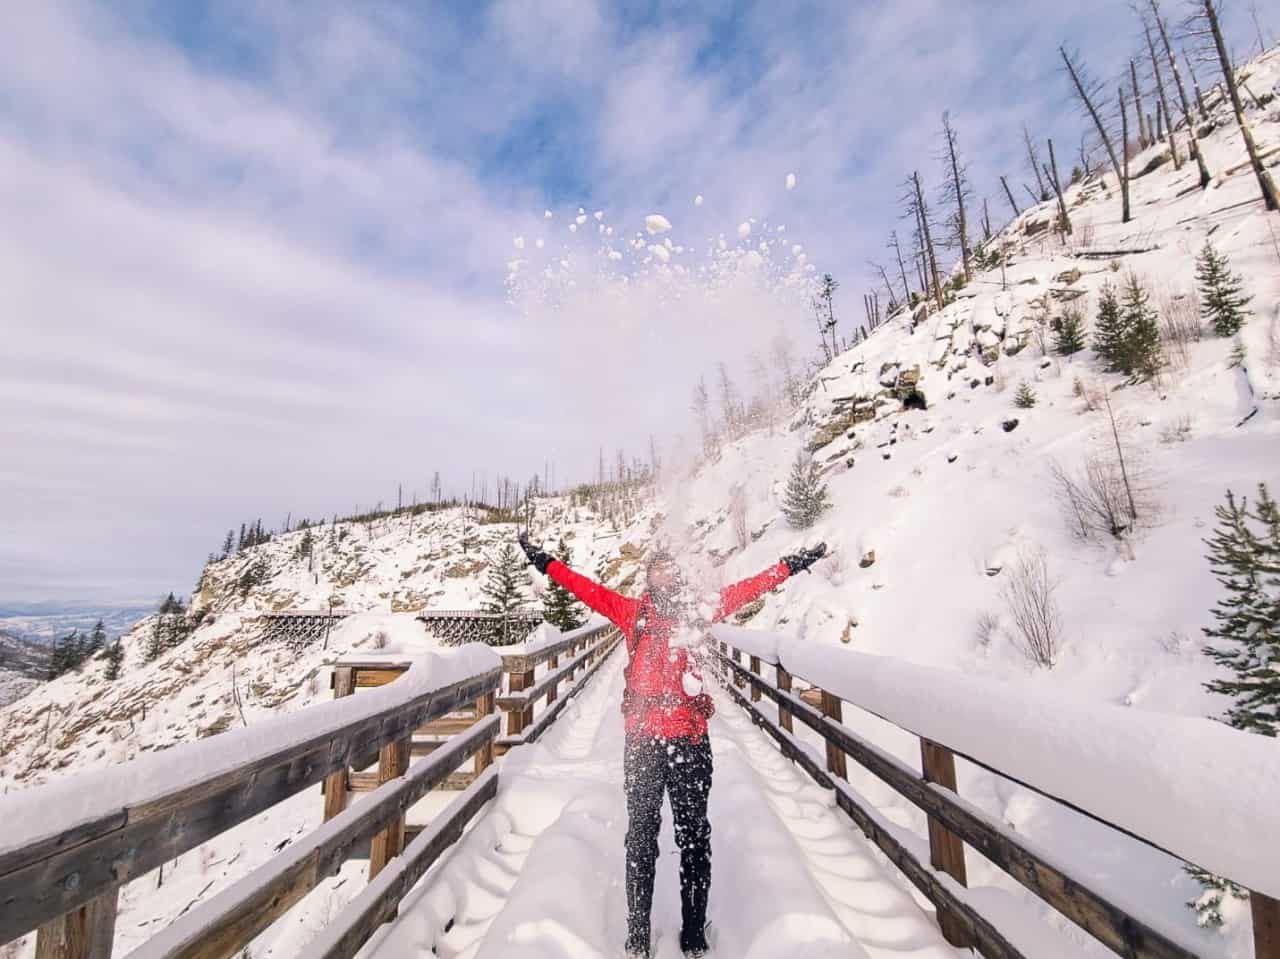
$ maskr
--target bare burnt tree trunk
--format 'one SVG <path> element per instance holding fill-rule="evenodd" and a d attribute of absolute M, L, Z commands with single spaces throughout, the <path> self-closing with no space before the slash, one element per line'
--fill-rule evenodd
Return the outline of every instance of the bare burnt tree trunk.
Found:
<path fill-rule="evenodd" d="M 1182 52 L 1192 84 L 1198 111 L 1203 122 L 1208 122 L 1210 118 L 1202 91 L 1195 73 L 1191 59 L 1184 49 Z"/>
<path fill-rule="evenodd" d="M 1044 202 L 1044 197 L 1037 196 L 1037 195 L 1028 185 L 1024 183 L 1023 186 L 1031 199 L 1033 205 L 1037 205 L 1042 202 Z M 1051 192 L 1049 196 L 1052 196 Z"/>
<path fill-rule="evenodd" d="M 1139 84 L 1134 59 L 1129 60 L 1132 90 L 1139 128 L 1139 145 L 1143 151 L 1152 143 L 1150 131 L 1148 127 L 1141 97 L 1141 89 Z"/>
<path fill-rule="evenodd" d="M 927 271 L 925 268 L 925 259 L 923 251 L 918 251 L 916 255 L 915 262 L 920 287 L 922 291 L 922 299 L 927 299 L 929 295 L 929 287 L 927 279 Z"/>
<path fill-rule="evenodd" d="M 1212 0 L 1202 0 L 1205 19 L 1211 32 L 1228 92 L 1241 133 L 1267 209 L 1272 212 L 1280 208 L 1280 202 L 1275 185 L 1263 164 L 1241 102 L 1234 72 Z"/>
<path fill-rule="evenodd" d="M 1024 125 L 1024 140 L 1028 155 L 1028 159 L 1036 178 L 1039 191 L 1039 198 L 1038 202 L 1042 202 L 1049 197 L 1042 179 L 1040 169 L 1041 163 L 1036 152 L 1033 141 L 1025 124 Z"/>
<path fill-rule="evenodd" d="M 924 244 L 927 253 L 931 276 L 934 288 L 935 300 L 940 311 L 944 307 L 942 286 L 940 281 L 936 257 L 928 215 L 928 209 L 924 196 L 918 172 L 914 171 L 912 175 Z"/>
<path fill-rule="evenodd" d="M 1148 0 L 1152 14 L 1158 29 L 1179 97 L 1190 145 L 1189 149 L 1197 161 L 1200 189 L 1207 189 L 1211 179 L 1206 163 L 1201 150 L 1195 128 L 1195 122 L 1178 65 L 1169 40 L 1166 26 L 1160 13 L 1158 0 Z"/>
<path fill-rule="evenodd" d="M 1020 215 L 1020 211 L 1014 199 L 1013 194 L 1008 185 L 1006 177 L 1002 175 L 999 178 L 1009 203 L 1014 212 L 1015 218 Z"/>
<path fill-rule="evenodd" d="M 1175 169 L 1180 169 L 1182 161 L 1178 152 L 1163 82 L 1149 24 L 1144 17 L 1143 22 L 1145 37 L 1147 44 L 1157 90 L 1157 124 L 1160 125 L 1162 117 Z"/>
<path fill-rule="evenodd" d="M 965 202 L 968 191 L 965 173 L 958 157 L 957 136 L 949 120 L 949 112 L 944 112 L 942 118 L 947 161 L 951 176 L 950 186 L 945 195 L 955 204 L 955 237 L 961 248 L 964 277 L 967 284 L 971 279 L 971 253 L 968 236 Z"/>
<path fill-rule="evenodd" d="M 1118 178 L 1122 177 L 1121 166 L 1109 135 L 1090 94 L 1082 69 L 1067 53 L 1064 47 L 1060 47 L 1060 53 L 1077 93 L 1087 112 L 1092 119 L 1109 157 L 1112 167 Z M 1122 190 L 1124 202 L 1124 211 L 1123 222 L 1128 222 L 1129 218 L 1127 191 Z"/>
<path fill-rule="evenodd" d="M 988 200 L 984 196 L 983 203 L 983 216 L 982 223 L 984 235 L 984 243 L 989 242 L 992 236 L 992 229 L 988 206 Z"/>
<path fill-rule="evenodd" d="M 889 308 L 891 311 L 895 309 L 897 304 L 897 299 L 884 267 L 880 264 L 872 261 L 870 265 L 877 270 L 883 282 L 888 293 L 889 301 Z"/>
<path fill-rule="evenodd" d="M 1128 140 L 1128 118 L 1126 101 L 1123 86 L 1118 89 L 1118 94 L 1122 124 L 1123 172 L 1120 174 L 1123 210 L 1122 221 L 1127 223 L 1131 218 L 1131 213 L 1129 179 L 1129 168 L 1130 154 Z"/>
<path fill-rule="evenodd" d="M 1060 182 L 1052 139 L 1048 139 L 1048 146 L 1050 161 L 1050 177 L 1058 202 L 1060 218 L 1060 227 L 1064 235 L 1071 234 L 1073 231 L 1066 205 L 1060 186 Z"/>
<path fill-rule="evenodd" d="M 889 247 L 894 251 L 900 271 L 900 273 L 904 288 L 904 301 L 910 304 L 910 295 L 911 291 L 907 277 L 899 243 L 895 230 L 891 232 Z"/>

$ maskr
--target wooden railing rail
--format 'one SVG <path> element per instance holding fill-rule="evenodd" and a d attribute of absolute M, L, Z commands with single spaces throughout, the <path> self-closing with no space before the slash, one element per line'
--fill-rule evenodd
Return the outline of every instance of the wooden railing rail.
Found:
<path fill-rule="evenodd" d="M 560 683 L 571 680 L 577 671 L 587 669 L 586 679 L 613 648 L 621 635 L 615 627 L 607 623 L 587 627 L 567 634 L 563 640 L 532 651 L 516 653 L 502 653 L 504 671 L 508 678 L 508 692 L 496 698 L 496 704 L 507 714 L 506 735 L 498 738 L 497 747 L 500 753 L 513 746 L 535 739 L 559 713 L 564 703 L 558 700 Z M 535 723 L 534 705 L 544 697 L 548 707 Z M 535 680 L 535 668 L 542 663 L 548 664 L 548 671 L 541 679 Z M 573 657 L 561 667 L 558 660 L 563 653 Z"/>
<path fill-rule="evenodd" d="M 502 672 L 492 651 L 475 648 L 432 660 L 448 677 L 464 676 L 431 689 L 429 675 L 355 702 L 325 703 L 247 730 L 235 731 L 129 763 L 17 793 L 0 800 L 0 820 L 11 826 L 0 844 L 0 944 L 38 928 L 37 957 L 109 957 L 120 886 L 262 812 L 364 756 L 405 740 L 419 727 L 497 690 Z"/>
<path fill-rule="evenodd" d="M 837 803 L 925 895 L 936 905 L 943 934 L 954 945 L 974 948 L 985 957 L 1015 957 L 1023 954 L 971 905 L 961 890 L 965 883 L 964 846 L 968 844 L 1036 895 L 1119 955 L 1144 959 L 1193 959 L 1195 950 L 1176 942 L 1112 902 L 1081 877 L 1043 851 L 1030 846 L 1006 826 L 956 795 L 954 756 L 969 757 L 921 736 L 922 775 L 842 724 L 839 697 L 816 685 L 798 695 L 792 691 L 792 678 L 800 679 L 764 647 L 748 650 L 750 666 L 741 663 L 743 653 L 732 640 L 755 646 L 743 631 L 717 630 L 716 649 L 728 692 L 777 743 L 783 752 L 806 770 L 821 785 L 835 790 Z M 845 757 L 849 757 L 928 814 L 931 870 L 903 845 L 874 809 L 846 784 Z M 1252 892 L 1256 959 L 1280 959 L 1276 901 L 1261 893 Z M 820 736 L 828 748 L 825 769 L 790 729 L 795 718 Z M 1159 849 L 1157 845 L 1022 780 L 1006 777 L 1101 823 Z M 756 705 L 763 696 L 778 706 L 776 720 Z M 762 663 L 775 668 L 776 683 L 762 676 Z M 989 764 L 978 763 L 996 775 L 1006 775 Z M 948 873 L 949 881 L 940 881 L 936 872 Z"/>

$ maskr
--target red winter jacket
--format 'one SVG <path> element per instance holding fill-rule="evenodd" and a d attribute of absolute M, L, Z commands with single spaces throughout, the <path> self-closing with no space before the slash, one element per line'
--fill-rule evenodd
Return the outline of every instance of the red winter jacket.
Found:
<path fill-rule="evenodd" d="M 683 677 L 687 671 L 700 678 L 696 664 L 685 647 L 669 648 L 669 639 L 680 624 L 675 619 L 659 616 L 648 590 L 638 599 L 625 597 L 553 560 L 547 568 L 547 575 L 589 607 L 612 621 L 624 633 L 630 662 L 625 670 L 626 696 L 624 708 L 626 731 L 629 735 L 638 732 L 658 738 L 686 737 L 698 742 L 707 732 L 707 718 L 691 705 L 692 697 L 684 690 Z M 719 605 L 711 622 L 716 623 L 785 581 L 791 575 L 785 563 L 780 562 L 754 576 L 728 586 L 720 594 Z"/>

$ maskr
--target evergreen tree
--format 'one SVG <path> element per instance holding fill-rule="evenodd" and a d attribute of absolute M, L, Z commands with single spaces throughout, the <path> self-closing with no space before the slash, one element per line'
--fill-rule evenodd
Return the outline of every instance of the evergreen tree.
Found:
<path fill-rule="evenodd" d="M 508 542 L 495 557 L 489 557 L 489 567 L 486 581 L 482 588 L 483 597 L 482 611 L 502 617 L 497 624 L 491 637 L 491 645 L 508 645 L 516 640 L 511 627 L 509 616 L 524 609 L 526 599 L 521 589 L 529 583 L 523 557 L 518 554 L 515 547 Z"/>
<path fill-rule="evenodd" d="M 1164 364 L 1157 313 L 1149 306 L 1149 295 L 1137 277 L 1131 274 L 1126 283 L 1122 308 L 1122 314 L 1125 332 L 1122 370 L 1128 373 L 1133 381 L 1148 380 L 1154 377 Z"/>
<path fill-rule="evenodd" d="M 87 641 L 85 658 L 93 657 L 102 651 L 106 643 L 106 633 L 103 622 L 100 618 L 96 623 Z"/>
<path fill-rule="evenodd" d="M 798 529 L 809 528 L 830 505 L 827 487 L 821 480 L 818 465 L 811 459 L 800 452 L 793 466 L 786 489 L 783 512 L 790 525 Z"/>
<path fill-rule="evenodd" d="M 120 677 L 123 658 L 122 642 L 118 639 L 106 647 L 103 656 L 107 665 L 104 676 L 107 681 L 114 681 Z"/>
<path fill-rule="evenodd" d="M 1098 314 L 1095 326 L 1093 346 L 1098 355 L 1105 361 L 1106 368 L 1111 372 L 1128 371 L 1126 354 L 1127 328 L 1115 291 L 1109 282 L 1101 288 Z"/>
<path fill-rule="evenodd" d="M 311 557 L 314 546 L 314 541 L 310 529 L 306 529 L 297 549 L 297 558 Z"/>
<path fill-rule="evenodd" d="M 586 621 L 585 610 L 572 594 L 553 580 L 549 580 L 543 595 L 544 619 L 564 632 L 580 628 Z M 572 563 L 572 553 L 562 536 L 555 550 L 555 556 L 567 565 Z"/>
<path fill-rule="evenodd" d="M 1064 313 L 1055 336 L 1054 350 L 1061 356 L 1070 356 L 1083 350 L 1086 346 L 1083 319 L 1078 310 L 1070 309 Z"/>
<path fill-rule="evenodd" d="M 55 640 L 50 655 L 48 671 L 48 678 L 52 680 L 75 668 L 79 662 L 80 635 L 76 629 L 70 633 Z"/>
<path fill-rule="evenodd" d="M 1015 406 L 1022 409 L 1029 409 L 1035 406 L 1038 400 L 1037 395 L 1029 383 L 1023 381 L 1020 385 L 1015 394 L 1014 401 Z"/>
<path fill-rule="evenodd" d="M 157 659 L 166 648 L 168 631 L 166 616 L 157 615 L 147 636 L 147 644 L 144 650 L 144 660 L 149 663 Z"/>
<path fill-rule="evenodd" d="M 243 551 L 247 544 L 246 539 L 246 525 L 242 522 L 240 529 L 236 552 L 238 553 Z"/>
<path fill-rule="evenodd" d="M 1265 485 L 1260 485 L 1256 512 L 1249 514 L 1246 500 L 1237 501 L 1229 490 L 1225 505 L 1214 508 L 1220 523 L 1208 543 L 1210 565 L 1227 593 L 1211 612 L 1217 624 L 1203 631 L 1210 641 L 1203 653 L 1232 674 L 1229 678 L 1214 679 L 1204 685 L 1209 690 L 1232 698 L 1225 720 L 1233 727 L 1271 737 L 1280 736 L 1280 511 Z M 1262 532 L 1256 532 L 1249 520 L 1257 520 Z"/>
<path fill-rule="evenodd" d="M 229 529 L 224 540 L 220 558 L 225 559 L 231 555 L 234 543 L 234 531 Z"/>
<path fill-rule="evenodd" d="M 1234 335 L 1242 326 L 1249 312 L 1244 309 L 1253 297 L 1242 295 L 1243 281 L 1241 275 L 1231 273 L 1229 263 L 1225 256 L 1218 253 L 1207 239 L 1197 259 L 1196 273 L 1202 305 L 1201 310 L 1203 319 L 1211 324 L 1216 334 L 1224 337 Z"/>

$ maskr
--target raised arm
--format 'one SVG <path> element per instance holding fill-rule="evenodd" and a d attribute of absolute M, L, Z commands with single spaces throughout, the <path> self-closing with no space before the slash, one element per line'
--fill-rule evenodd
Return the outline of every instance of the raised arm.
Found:
<path fill-rule="evenodd" d="M 711 622 L 720 622 L 738 609 L 760 597 L 800 571 L 807 570 L 826 553 L 825 543 L 819 543 L 816 547 L 801 550 L 797 553 L 783 557 L 778 563 L 753 576 L 727 586 L 721 591 L 719 606 Z"/>
<path fill-rule="evenodd" d="M 546 573 L 551 579 L 570 592 L 588 607 L 603 615 L 629 635 L 636 618 L 639 600 L 625 597 L 573 570 L 559 560 L 552 559 L 546 569 Z"/>
<path fill-rule="evenodd" d="M 578 573 L 530 542 L 526 534 L 522 534 L 517 538 L 530 564 L 571 593 L 592 610 L 603 615 L 620 628 L 630 637 L 638 609 L 638 601 L 625 597 Z"/>

